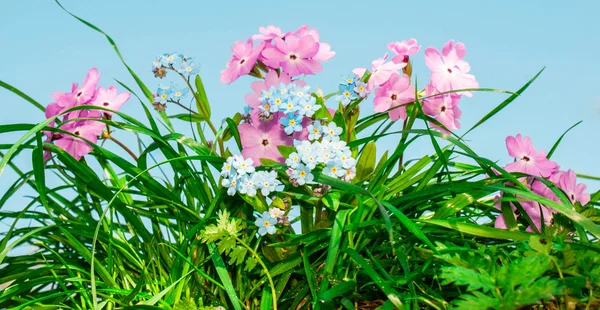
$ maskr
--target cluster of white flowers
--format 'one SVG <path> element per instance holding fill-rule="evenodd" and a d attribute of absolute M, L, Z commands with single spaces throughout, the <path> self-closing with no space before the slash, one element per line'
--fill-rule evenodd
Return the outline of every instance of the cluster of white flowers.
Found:
<path fill-rule="evenodd" d="M 314 177 L 311 171 L 319 164 L 325 164 L 323 170 L 323 174 L 349 181 L 356 175 L 356 160 L 352 157 L 352 153 L 345 141 L 340 141 L 340 136 L 343 130 L 332 121 L 326 126 L 321 124 L 319 120 L 317 120 L 307 127 L 309 133 L 308 140 L 300 141 L 296 142 L 296 152 L 291 153 L 286 160 L 286 165 L 289 167 L 288 174 L 293 183 L 299 185 L 303 185 L 313 181 Z"/>
<path fill-rule="evenodd" d="M 245 159 L 239 155 L 233 155 L 227 159 L 223 166 L 220 174 L 223 178 L 221 185 L 228 188 L 227 193 L 228 195 L 232 196 L 236 194 L 236 192 L 250 196 L 255 196 L 259 190 L 263 196 L 267 196 L 271 193 L 277 191 L 277 187 L 282 184 L 277 178 L 277 173 L 274 171 L 256 171 L 253 165 L 253 161 L 251 158 Z"/>

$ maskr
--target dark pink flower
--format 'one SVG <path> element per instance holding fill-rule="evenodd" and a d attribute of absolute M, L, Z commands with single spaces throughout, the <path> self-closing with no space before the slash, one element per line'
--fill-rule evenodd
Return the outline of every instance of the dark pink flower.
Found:
<path fill-rule="evenodd" d="M 335 56 L 335 52 L 331 51 L 331 47 L 328 43 L 320 42 L 320 39 L 318 31 L 316 28 L 308 29 L 308 25 L 302 25 L 294 34 L 300 37 L 304 37 L 302 36 L 308 35 L 312 36 L 315 42 L 319 43 L 319 48 L 316 54 L 312 58 L 312 59 L 320 62 L 324 62 L 330 59 Z"/>
<path fill-rule="evenodd" d="M 253 41 L 254 40 L 263 40 L 268 42 L 276 38 L 282 38 L 285 36 L 289 34 L 289 33 L 284 34 L 279 27 L 273 26 L 274 25 L 270 25 L 266 27 L 261 26 L 260 28 L 259 26 L 259 34 L 256 34 L 252 36 Z"/>
<path fill-rule="evenodd" d="M 581 205 L 586 205 L 590 200 L 590 194 L 585 193 L 587 186 L 581 183 L 577 185 L 576 174 L 573 170 L 569 170 L 565 172 L 559 172 L 560 174 L 557 186 L 564 191 L 571 201 L 571 203 L 575 203 L 577 201 L 581 203 Z"/>
<path fill-rule="evenodd" d="M 255 65 L 260 54 L 263 50 L 266 44 L 265 42 L 261 42 L 258 46 L 254 47 L 251 39 L 248 39 L 246 43 L 239 41 L 235 42 L 231 49 L 233 53 L 225 69 L 221 71 L 221 76 L 220 80 L 222 83 L 229 84 L 231 83 L 241 76 L 250 73 Z"/>
<path fill-rule="evenodd" d="M 102 86 L 98 88 L 97 94 L 95 99 L 92 103 L 92 105 L 102 107 L 109 109 L 113 111 L 119 111 L 121 107 L 130 97 L 130 93 L 126 92 L 119 94 L 117 89 L 113 85 L 106 89 Z M 102 111 L 110 116 L 114 112 L 107 111 Z"/>
<path fill-rule="evenodd" d="M 400 119 L 406 119 L 407 116 L 405 104 L 415 101 L 415 87 L 410 84 L 410 78 L 405 74 L 399 75 L 397 72 L 393 72 L 388 81 L 379 88 L 375 89 L 375 94 L 376 96 L 374 100 L 375 112 L 384 112 L 389 110 L 389 116 L 392 121 Z"/>
<path fill-rule="evenodd" d="M 387 52 L 383 58 L 375 59 L 377 60 L 372 61 L 371 75 L 368 81 L 368 87 L 367 87 L 369 91 L 373 90 L 375 87 L 380 86 L 385 83 L 389 80 L 393 73 L 396 73 L 407 65 L 406 63 L 399 63 L 397 64 L 391 61 L 386 62 L 388 56 Z M 367 70 L 366 68 L 356 68 L 351 71 L 360 78 L 364 75 Z"/>
<path fill-rule="evenodd" d="M 245 95 L 245 100 L 248 105 L 253 108 L 257 107 L 261 104 L 259 100 L 261 96 L 261 91 L 266 91 L 272 87 L 278 88 L 281 82 L 286 85 L 293 83 L 303 86 L 307 85 L 303 80 L 298 80 L 292 81 L 288 73 L 282 72 L 278 75 L 276 71 L 270 70 L 266 75 L 264 80 L 255 81 L 250 85 L 254 93 Z"/>
<path fill-rule="evenodd" d="M 443 48 L 441 56 L 436 47 L 428 47 L 425 51 L 425 61 L 428 68 L 432 71 L 430 75 L 431 83 L 441 92 L 464 89 L 475 88 L 480 86 L 473 75 L 467 74 L 470 70 L 470 66 L 466 61 L 462 60 L 466 53 L 466 49 L 463 43 L 460 42 L 453 46 L 454 41 L 450 39 Z M 470 97 L 471 92 L 459 92 Z"/>
<path fill-rule="evenodd" d="M 241 152 L 244 158 L 252 158 L 255 166 L 261 166 L 260 157 L 277 161 L 284 163 L 285 159 L 280 153 L 277 147 L 280 145 L 287 145 L 291 146 L 293 143 L 293 138 L 287 135 L 281 126 L 279 121 L 281 112 L 276 112 L 272 120 L 265 122 L 258 120 L 254 116 L 252 124 L 246 123 L 241 124 L 237 127 L 240 133 L 240 138 L 243 148 Z M 259 112 L 255 109 L 252 114 Z"/>
<path fill-rule="evenodd" d="M 273 39 L 275 46 L 265 48 L 261 55 L 265 58 L 264 63 L 271 68 L 277 68 L 282 67 L 283 71 L 288 73 L 292 77 L 304 74 L 311 74 L 319 72 L 323 69 L 321 65 L 317 60 L 312 59 L 319 50 L 319 43 L 310 35 L 306 35 L 299 38 L 292 36 L 285 37 L 285 41 L 280 38 Z"/>
<path fill-rule="evenodd" d="M 53 141 L 55 145 L 61 148 L 78 160 L 83 156 L 89 153 L 92 148 L 84 139 L 88 140 L 92 143 L 97 143 L 97 138 L 106 125 L 104 123 L 92 120 L 76 120 L 78 121 L 67 122 L 60 127 L 61 129 L 72 133 L 73 135 L 62 134 L 60 139 Z M 79 117 L 84 118 L 101 118 L 101 113 L 97 111 L 89 111 L 83 110 Z"/>
<path fill-rule="evenodd" d="M 409 56 L 416 54 L 421 48 L 417 43 L 417 39 L 412 38 L 407 41 L 394 42 L 390 42 L 387 46 L 390 51 L 397 55 L 392 60 L 395 64 L 402 63 L 407 63 L 409 59 Z"/>
<path fill-rule="evenodd" d="M 522 138 L 520 134 L 518 134 L 514 137 L 510 136 L 506 138 L 506 145 L 510 156 L 516 159 L 516 161 L 505 166 L 505 170 L 512 172 L 519 172 L 529 174 L 535 176 L 549 177 L 554 172 L 558 170 L 558 165 L 554 162 L 546 158 L 546 153 L 542 151 L 537 151 L 533 146 L 530 138 L 528 137 Z"/>
<path fill-rule="evenodd" d="M 460 95 L 452 94 L 439 95 L 434 97 L 429 97 L 439 92 L 430 84 L 425 87 L 426 94 L 429 98 L 423 100 L 423 112 L 428 115 L 433 117 L 451 131 L 461 128 L 458 119 L 461 117 L 462 113 L 458 107 L 458 104 L 460 99 Z M 439 126 L 432 123 L 433 127 L 438 129 L 443 132 L 447 132 Z"/>

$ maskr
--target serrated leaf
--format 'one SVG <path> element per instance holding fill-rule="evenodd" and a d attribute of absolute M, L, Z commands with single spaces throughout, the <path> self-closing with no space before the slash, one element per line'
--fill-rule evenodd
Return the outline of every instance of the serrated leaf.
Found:
<path fill-rule="evenodd" d="M 442 267 L 441 270 L 442 285 L 446 285 L 452 283 L 459 285 L 466 285 L 468 291 L 475 291 L 481 289 L 485 292 L 496 289 L 495 280 L 486 272 L 482 270 L 478 271 L 468 268 L 456 266 L 451 267 Z"/>
<path fill-rule="evenodd" d="M 244 262 L 244 260 L 246 256 L 248 250 L 244 247 L 242 246 L 235 246 L 229 255 L 232 264 L 239 265 Z"/>
<path fill-rule="evenodd" d="M 246 271 L 250 271 L 255 268 L 255 267 L 257 264 L 256 258 L 250 257 L 246 260 L 246 267 L 243 269 Z"/>

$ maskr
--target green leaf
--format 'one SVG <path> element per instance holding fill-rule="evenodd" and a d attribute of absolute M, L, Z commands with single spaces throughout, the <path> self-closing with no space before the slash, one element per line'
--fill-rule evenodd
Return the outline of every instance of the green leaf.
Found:
<path fill-rule="evenodd" d="M 240 152 L 243 148 L 240 137 L 240 134 L 238 130 L 238 126 L 236 122 L 232 119 L 230 118 L 226 118 L 225 120 L 228 125 L 229 131 L 234 138 Z"/>
<path fill-rule="evenodd" d="M 211 116 L 211 109 L 205 89 L 202 81 L 200 75 L 196 75 L 195 80 L 195 84 L 198 95 L 200 101 L 199 105 L 200 105 L 204 108 L 202 109 L 199 107 L 197 111 L 205 111 L 207 115 L 204 115 L 205 119 L 209 119 Z"/>
<path fill-rule="evenodd" d="M 45 111 L 45 107 L 27 95 L 16 88 L 0 80 L 0 87 L 2 87 L 10 91 L 29 102 L 42 111 Z"/>
<path fill-rule="evenodd" d="M 276 147 L 284 158 L 288 158 L 291 153 L 296 152 L 296 148 L 294 146 L 280 145 Z"/>
<path fill-rule="evenodd" d="M 356 167 L 356 177 L 359 181 L 366 180 L 370 174 L 374 171 L 376 159 L 376 145 L 374 141 L 369 141 L 365 146 L 357 162 Z"/>
<path fill-rule="evenodd" d="M 578 122 L 566 130 L 559 138 L 554 144 L 553 146 L 548 153 L 546 157 L 549 159 L 550 159 L 553 154 L 558 147 L 560 143 L 566 134 L 571 130 L 583 122 L 584 121 L 580 121 Z"/>
<path fill-rule="evenodd" d="M 168 118 L 174 119 L 173 118 L 182 120 L 188 122 L 201 122 L 206 120 L 207 119 L 206 117 L 199 114 L 185 113 L 180 113 L 182 114 L 177 114 L 168 116 Z"/>
<path fill-rule="evenodd" d="M 442 267 L 440 276 L 443 280 L 441 284 L 446 285 L 453 283 L 457 285 L 466 285 L 468 291 L 473 291 L 481 289 L 485 292 L 495 290 L 496 286 L 493 277 L 483 270 L 478 271 L 468 268 L 460 266 L 452 266 L 448 267 Z"/>
<path fill-rule="evenodd" d="M 227 294 L 228 295 L 233 306 L 237 310 L 241 310 L 240 301 L 237 295 L 234 287 L 228 272 L 227 268 L 216 248 L 213 242 L 208 244 L 211 258 L 215 266 L 218 275 L 222 282 Z"/>
<path fill-rule="evenodd" d="M 336 191 L 332 191 L 328 193 L 321 199 L 326 207 L 335 211 L 337 211 L 338 208 L 340 204 L 340 199 L 341 193 Z"/>

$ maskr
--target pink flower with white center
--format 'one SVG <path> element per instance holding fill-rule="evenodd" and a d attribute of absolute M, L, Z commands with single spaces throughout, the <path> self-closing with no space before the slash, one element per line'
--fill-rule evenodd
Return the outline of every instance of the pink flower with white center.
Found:
<path fill-rule="evenodd" d="M 266 44 L 265 41 L 254 47 L 252 40 L 248 39 L 246 43 L 239 41 L 235 42 L 231 49 L 233 53 L 225 69 L 221 71 L 221 76 L 220 80 L 222 83 L 229 84 L 231 83 L 241 76 L 250 73 L 255 65 L 260 54 L 263 50 Z"/>
<path fill-rule="evenodd" d="M 54 142 L 55 145 L 61 148 L 78 160 L 83 156 L 89 153 L 92 148 L 84 139 L 86 139 L 93 144 L 97 143 L 97 136 L 101 133 L 105 126 L 104 123 L 92 120 L 78 120 L 80 121 L 67 122 L 59 128 L 72 133 L 74 135 L 62 134 L 62 137 Z M 80 117 L 85 118 L 101 118 L 101 113 L 97 111 L 82 111 Z"/>
<path fill-rule="evenodd" d="M 376 86 L 380 86 L 385 83 L 389 80 L 393 73 L 396 73 L 407 65 L 406 63 L 399 63 L 397 64 L 391 61 L 386 62 L 388 54 L 387 52 L 383 58 L 376 59 L 372 63 L 372 73 L 368 81 L 367 86 L 369 91 L 373 90 Z M 367 70 L 366 68 L 355 68 L 352 72 L 360 78 L 364 75 Z"/>
<path fill-rule="evenodd" d="M 474 76 L 468 73 L 470 70 L 470 65 L 463 59 L 466 53 L 466 49 L 463 43 L 460 42 L 453 46 L 454 41 L 450 39 L 442 49 L 442 56 L 435 47 L 428 47 L 425 51 L 425 61 L 428 68 L 432 71 L 430 75 L 431 83 L 441 92 L 445 92 L 455 90 L 474 88 L 478 88 L 479 85 Z M 459 92 L 469 97 L 472 96 L 470 92 Z"/>
<path fill-rule="evenodd" d="M 375 88 L 375 94 L 376 96 L 373 102 L 375 106 L 375 112 L 384 112 L 389 110 L 389 116 L 392 121 L 395 121 L 399 119 L 406 119 L 407 116 L 405 104 L 415 101 L 415 86 L 410 84 L 410 78 L 405 74 L 399 75 L 396 71 L 390 75 L 389 81 L 376 90 Z"/>
<path fill-rule="evenodd" d="M 319 50 L 319 43 L 310 35 L 306 35 L 300 38 L 293 36 L 286 37 L 285 40 L 278 38 L 274 39 L 275 46 L 265 48 L 261 55 L 265 58 L 264 63 L 271 68 L 277 68 L 282 67 L 283 71 L 288 73 L 292 77 L 304 74 L 313 74 L 321 71 L 323 66 L 316 60 L 312 59 Z"/>
<path fill-rule="evenodd" d="M 417 44 L 417 39 L 412 38 L 407 41 L 394 42 L 390 42 L 387 46 L 390 51 L 397 55 L 391 61 L 397 64 L 400 63 L 408 63 L 409 59 L 409 56 L 416 54 L 420 50 L 421 46 Z"/>
<path fill-rule="evenodd" d="M 515 137 L 509 136 L 506 139 L 506 146 L 511 157 L 512 157 L 518 160 L 505 166 L 505 170 L 511 172 L 519 172 L 529 174 L 535 176 L 549 177 L 554 172 L 558 170 L 558 165 L 554 162 L 546 158 L 546 153 L 543 151 L 537 151 L 533 146 L 530 138 L 528 137 L 523 138 L 518 133 Z"/>
<path fill-rule="evenodd" d="M 92 103 L 92 105 L 102 107 L 109 109 L 113 111 L 119 111 L 121 107 L 130 97 L 130 93 L 126 92 L 119 94 L 117 88 L 111 85 L 107 90 L 103 86 L 99 87 L 95 100 Z M 111 115 L 114 113 L 110 111 L 101 111 L 106 114 Z"/>
<path fill-rule="evenodd" d="M 293 145 L 293 138 L 287 135 L 280 125 L 279 120 L 282 113 L 276 112 L 272 120 L 267 122 L 255 121 L 251 124 L 245 123 L 239 125 L 238 129 L 240 133 L 240 138 L 243 148 L 241 152 L 244 158 L 252 158 L 255 166 L 261 166 L 260 158 L 264 158 L 273 160 L 284 163 L 285 159 L 280 153 L 277 147 L 280 145 Z M 253 113 L 257 113 L 256 109 Z"/>
<path fill-rule="evenodd" d="M 320 62 L 324 62 L 330 59 L 335 56 L 335 52 L 331 51 L 331 47 L 328 43 L 320 42 L 320 39 L 318 31 L 316 28 L 308 29 L 308 25 L 302 25 L 294 34 L 300 37 L 304 37 L 302 36 L 308 35 L 312 36 L 315 41 L 319 43 L 319 47 L 318 51 L 312 58 L 312 59 Z"/>
<path fill-rule="evenodd" d="M 433 117 L 450 131 L 452 131 L 460 128 L 460 124 L 457 120 L 461 117 L 462 113 L 458 107 L 458 104 L 460 99 L 460 95 L 452 94 L 446 94 L 428 98 L 423 101 L 423 112 L 428 115 Z M 430 84 L 425 87 L 427 97 L 428 96 L 432 96 L 439 92 Z M 447 131 L 436 124 L 432 123 L 432 127 L 439 129 L 441 132 L 448 133 Z"/>
<path fill-rule="evenodd" d="M 575 203 L 577 201 L 581 203 L 581 205 L 586 205 L 590 200 L 590 194 L 585 193 L 587 186 L 581 183 L 577 185 L 576 174 L 573 170 L 569 170 L 565 172 L 559 172 L 560 174 L 559 180 L 557 184 L 559 188 L 563 190 L 570 199 L 571 203 Z"/>
<path fill-rule="evenodd" d="M 282 38 L 287 35 L 290 33 L 288 33 L 284 34 L 279 27 L 273 26 L 274 25 L 270 25 L 266 27 L 261 26 L 260 28 L 259 26 L 259 34 L 256 34 L 252 36 L 253 41 L 254 40 L 263 40 L 269 42 L 273 39 L 278 38 Z"/>
<path fill-rule="evenodd" d="M 293 83 L 303 86 L 307 85 L 303 80 L 298 80 L 292 81 L 288 73 L 282 72 L 278 75 L 276 71 L 270 70 L 266 75 L 264 80 L 255 81 L 250 85 L 254 93 L 245 95 L 245 100 L 249 107 L 255 108 L 261 105 L 259 99 L 261 96 L 261 91 L 266 91 L 272 87 L 278 88 L 281 83 L 286 85 Z"/>

